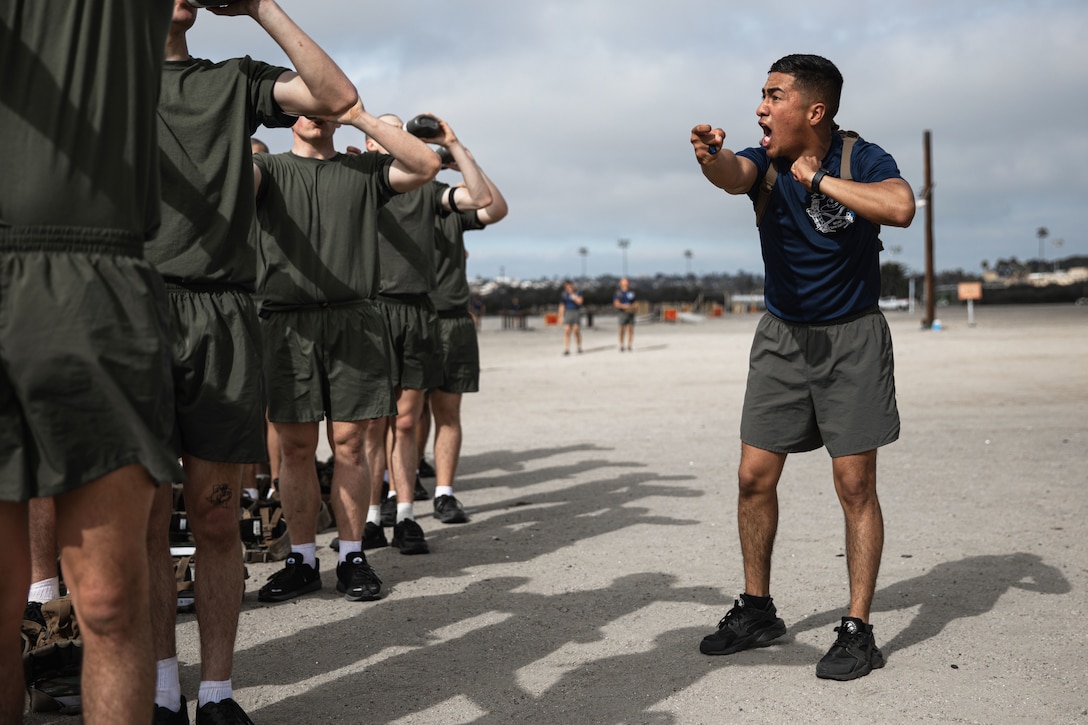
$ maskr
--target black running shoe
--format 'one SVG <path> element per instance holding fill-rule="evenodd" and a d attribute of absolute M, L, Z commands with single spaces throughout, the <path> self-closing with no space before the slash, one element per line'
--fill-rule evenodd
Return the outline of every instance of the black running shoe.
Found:
<path fill-rule="evenodd" d="M 841 625 L 833 630 L 839 634 L 835 643 L 817 665 L 816 674 L 818 678 L 844 681 L 856 679 L 867 675 L 874 669 L 882 668 L 885 662 L 881 652 L 875 644 L 875 639 L 872 633 L 872 625 L 865 624 L 859 619 L 851 617 L 843 617 Z"/>
<path fill-rule="evenodd" d="M 344 594 L 347 601 L 373 601 L 379 599 L 381 595 L 382 583 L 379 577 L 367 561 L 365 555 L 359 551 L 347 555 L 346 561 L 337 565 L 337 591 Z"/>
<path fill-rule="evenodd" d="M 366 522 L 363 533 L 362 542 L 362 549 L 369 550 L 385 547 L 389 545 L 383 527 L 372 522 Z"/>
<path fill-rule="evenodd" d="M 460 502 L 452 495 L 443 495 L 435 498 L 433 503 L 434 509 L 434 517 L 442 523 L 446 524 L 467 523 L 469 519 Z"/>
<path fill-rule="evenodd" d="M 189 725 L 188 712 L 185 698 L 182 696 L 179 710 L 175 711 L 163 706 L 156 705 L 154 709 L 153 725 Z"/>
<path fill-rule="evenodd" d="M 196 718 L 196 725 L 255 725 L 234 699 L 229 698 L 218 702 L 207 703 L 197 709 Z"/>
<path fill-rule="evenodd" d="M 423 530 L 414 519 L 405 519 L 395 525 L 391 546 L 400 549 L 400 554 L 407 555 L 425 554 L 429 552 L 429 547 L 425 539 Z"/>
<path fill-rule="evenodd" d="M 418 475 L 421 477 L 426 477 L 431 478 L 435 477 L 435 471 L 432 465 L 427 462 L 426 459 L 421 457 L 418 467 Z"/>
<path fill-rule="evenodd" d="M 23 619 L 27 621 L 31 621 L 36 623 L 43 627 L 47 626 L 42 610 L 42 602 L 28 601 L 25 606 Z"/>
<path fill-rule="evenodd" d="M 320 590 L 322 586 L 319 571 L 319 560 L 315 560 L 315 566 L 311 567 L 303 563 L 302 554 L 292 553 L 287 557 L 284 569 L 270 576 L 267 584 L 258 590 L 258 600 L 262 602 L 281 602 L 311 592 Z"/>
<path fill-rule="evenodd" d="M 384 527 L 394 527 L 396 519 L 397 501 L 395 495 L 390 495 L 383 499 L 380 507 L 381 525 Z"/>
<path fill-rule="evenodd" d="M 784 621 L 776 616 L 776 609 L 772 603 L 764 610 L 745 605 L 742 599 L 736 599 L 734 605 L 719 622 L 717 631 L 703 638 L 700 644 L 700 652 L 709 655 L 726 655 L 753 648 L 768 646 L 772 641 L 786 633 Z"/>
<path fill-rule="evenodd" d="M 415 481 L 414 494 L 414 501 L 422 501 L 429 500 L 432 496 L 422 484 L 418 474 Z"/>

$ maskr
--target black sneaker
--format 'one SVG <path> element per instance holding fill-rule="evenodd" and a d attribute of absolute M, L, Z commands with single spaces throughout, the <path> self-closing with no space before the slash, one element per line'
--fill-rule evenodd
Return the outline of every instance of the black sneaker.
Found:
<path fill-rule="evenodd" d="M 408 555 L 425 554 L 429 552 L 429 547 L 425 539 L 423 531 L 419 524 L 414 519 L 405 519 L 395 525 L 391 546 L 400 549 L 401 554 Z"/>
<path fill-rule="evenodd" d="M 255 725 L 234 699 L 229 698 L 218 702 L 207 703 L 196 710 L 196 725 Z"/>
<path fill-rule="evenodd" d="M 25 606 L 23 620 L 30 621 L 37 623 L 43 628 L 47 626 L 42 610 L 42 602 L 28 601 Z"/>
<path fill-rule="evenodd" d="M 381 594 L 382 582 L 361 552 L 356 552 L 347 555 L 346 561 L 337 565 L 337 591 L 344 594 L 347 601 L 371 601 L 379 599 Z"/>
<path fill-rule="evenodd" d="M 171 710 L 163 706 L 156 705 L 154 709 L 153 725 L 189 725 L 188 712 L 185 698 L 182 695 L 181 700 L 180 709 L 176 711 Z"/>
<path fill-rule="evenodd" d="M 874 669 L 882 668 L 885 662 L 881 652 L 875 644 L 871 626 L 854 617 L 843 617 L 841 625 L 834 630 L 838 635 L 836 642 L 817 665 L 816 674 L 818 678 L 844 681 L 856 679 L 867 675 Z"/>
<path fill-rule="evenodd" d="M 396 519 L 397 500 L 395 495 L 390 495 L 383 499 L 380 509 L 381 523 L 382 527 L 394 527 Z"/>
<path fill-rule="evenodd" d="M 452 495 L 443 495 L 435 498 L 433 503 L 434 509 L 434 517 L 442 523 L 446 524 L 467 523 L 469 519 L 460 502 Z"/>
<path fill-rule="evenodd" d="M 319 560 L 315 560 L 315 566 L 312 567 L 303 563 L 302 554 L 292 553 L 287 557 L 284 569 L 270 576 L 267 584 L 258 590 L 258 600 L 262 602 L 281 602 L 311 592 L 320 590 L 322 585 L 319 573 Z"/>
<path fill-rule="evenodd" d="M 429 500 L 432 496 L 422 484 L 418 474 L 415 481 L 414 494 L 414 501 L 422 501 Z"/>
<path fill-rule="evenodd" d="M 431 478 L 435 477 L 435 471 L 432 465 L 428 463 L 425 459 L 421 457 L 418 467 L 418 475 L 421 477 L 426 477 Z"/>
<path fill-rule="evenodd" d="M 329 544 L 329 548 L 333 550 L 338 552 L 340 543 L 339 537 L 334 537 Z"/>
<path fill-rule="evenodd" d="M 742 599 L 736 599 L 734 605 L 719 622 L 717 631 L 703 638 L 700 644 L 700 652 L 709 655 L 726 655 L 753 648 L 767 646 L 775 639 L 786 633 L 784 621 L 776 616 L 776 609 L 771 602 L 765 610 L 745 605 Z"/>
<path fill-rule="evenodd" d="M 363 550 L 370 550 L 388 546 L 388 542 L 383 527 L 372 522 L 366 522 L 364 528 L 362 540 L 362 546 Z"/>

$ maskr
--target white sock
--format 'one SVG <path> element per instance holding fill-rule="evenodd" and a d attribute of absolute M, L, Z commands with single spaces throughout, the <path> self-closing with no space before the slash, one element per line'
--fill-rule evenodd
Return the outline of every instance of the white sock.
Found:
<path fill-rule="evenodd" d="M 316 567 L 316 543 L 312 542 L 308 544 L 291 545 L 291 549 L 292 553 L 296 553 L 302 555 L 303 563 L 311 567 Z"/>
<path fill-rule="evenodd" d="M 33 583 L 29 589 L 27 597 L 27 602 L 33 602 L 44 603 L 59 597 L 59 577 L 54 577 L 43 580 Z"/>
<path fill-rule="evenodd" d="M 201 681 L 199 686 L 198 699 L 198 707 L 206 704 L 219 702 L 227 699 L 231 699 L 233 694 L 232 687 L 232 681 L 230 679 L 223 681 Z"/>
<path fill-rule="evenodd" d="M 155 705 L 166 708 L 175 712 L 181 711 L 181 692 L 179 678 L 179 669 L 177 655 L 168 659 L 156 661 L 156 668 L 157 674 L 155 696 Z"/>
<path fill-rule="evenodd" d="M 406 519 L 414 519 L 413 508 L 413 502 L 409 501 L 408 503 L 397 503 L 396 524 Z"/>
<path fill-rule="evenodd" d="M 366 521 L 376 525 L 380 525 L 381 519 L 381 505 L 369 505 Z"/>
<path fill-rule="evenodd" d="M 362 541 L 346 541 L 341 539 L 339 543 L 339 562 L 344 564 L 349 554 L 363 551 L 362 550 Z"/>
<path fill-rule="evenodd" d="M 435 499 L 441 496 L 453 496 L 453 490 L 452 486 L 436 486 L 434 496 Z"/>

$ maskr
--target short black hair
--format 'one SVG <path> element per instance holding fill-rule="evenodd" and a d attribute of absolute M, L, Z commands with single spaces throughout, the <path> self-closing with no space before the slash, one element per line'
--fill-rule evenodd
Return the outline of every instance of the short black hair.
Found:
<path fill-rule="evenodd" d="M 820 56 L 805 54 L 795 54 L 782 57 L 771 66 L 768 73 L 780 73 L 792 76 L 798 89 L 809 96 L 814 100 L 822 102 L 826 105 L 829 118 L 833 120 L 838 111 L 843 83 L 842 75 L 832 62 Z"/>

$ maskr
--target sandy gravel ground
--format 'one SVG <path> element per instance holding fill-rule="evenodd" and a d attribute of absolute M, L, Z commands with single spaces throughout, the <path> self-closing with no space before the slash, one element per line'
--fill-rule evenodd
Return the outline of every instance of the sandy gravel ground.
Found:
<path fill-rule="evenodd" d="M 280 564 L 250 565 L 235 666 L 236 696 L 259 725 L 307 723 L 855 723 L 1088 723 L 1088 668 L 1084 663 L 1088 601 L 1088 307 L 978 308 L 971 328 L 961 307 L 940 309 L 943 331 L 921 331 L 917 316 L 891 312 L 903 438 L 880 453 L 880 486 L 887 540 L 872 621 L 887 667 L 850 684 L 817 680 L 813 667 L 832 642 L 847 600 L 841 512 L 833 491 L 826 451 L 790 457 L 781 485 L 781 521 L 774 562 L 773 595 L 790 632 L 777 646 L 726 657 L 704 657 L 697 648 L 742 588 L 735 518 L 737 435 L 749 344 L 758 316 L 745 315 L 691 324 L 648 324 L 637 327 L 634 354 L 618 353 L 614 319 L 601 319 L 585 335 L 583 355 L 561 356 L 561 332 L 535 319 L 529 332 L 503 330 L 490 318 L 481 335 L 483 392 L 466 398 L 464 447 L 457 492 L 473 518 L 468 525 L 443 526 L 429 516 L 430 503 L 415 504 L 433 553 L 410 558 L 388 548 L 369 555 L 390 593 L 379 603 L 348 603 L 335 594 L 335 552 L 319 547 L 325 587 L 321 592 L 279 605 L 258 604 L 255 591 Z M 199 675 L 194 615 L 179 616 L 183 692 L 194 702 Z M 28 716 L 27 723 L 72 722 L 72 718 Z"/>

